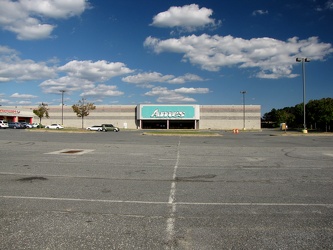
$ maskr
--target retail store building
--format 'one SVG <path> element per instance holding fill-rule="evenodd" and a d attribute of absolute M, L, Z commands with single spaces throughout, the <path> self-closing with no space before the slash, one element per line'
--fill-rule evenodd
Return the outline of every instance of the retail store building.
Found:
<path fill-rule="evenodd" d="M 34 115 L 33 112 L 25 107 L 21 107 L 19 110 L 17 107 L 0 107 L 0 120 L 5 120 L 9 122 L 22 122 L 33 123 L 33 119 Z"/>
<path fill-rule="evenodd" d="M 147 104 L 140 104 L 138 105 L 96 105 L 96 109 L 90 112 L 89 116 L 84 118 L 84 127 L 109 123 L 123 129 L 220 129 L 227 130 L 236 128 L 241 129 L 245 128 L 248 129 L 260 129 L 261 113 L 261 109 L 260 105 L 173 105 Z M 73 127 L 82 128 L 82 119 L 77 117 L 70 106 L 61 107 L 62 106 L 48 106 L 50 119 L 42 118 L 42 124 L 47 125 L 47 124 L 56 123 L 62 124 L 66 127 Z M 3 107 L 0 111 L 0 119 L 4 119 L 8 121 L 12 121 L 39 122 L 39 118 L 34 115 L 33 111 L 37 106 L 19 106 L 14 107 Z"/>

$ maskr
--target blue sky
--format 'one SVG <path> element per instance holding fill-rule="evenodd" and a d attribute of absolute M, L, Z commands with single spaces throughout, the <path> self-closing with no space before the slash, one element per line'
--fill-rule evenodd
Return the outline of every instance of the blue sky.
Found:
<path fill-rule="evenodd" d="M 246 91 L 246 104 L 262 105 L 262 115 L 274 108 L 293 106 L 303 101 L 302 65 L 296 62 L 296 57 L 307 57 L 312 61 L 305 64 L 306 82 L 306 100 L 333 97 L 333 0 L 250 0 L 229 1 L 225 0 L 185 1 L 128 0 L 116 1 L 92 0 L 0 0 L 0 106 L 36 106 L 42 102 L 52 105 L 61 105 L 61 90 L 65 90 L 64 103 L 71 106 L 83 98 L 98 105 L 176 104 L 223 105 L 241 105 L 243 100 L 241 91 Z"/>

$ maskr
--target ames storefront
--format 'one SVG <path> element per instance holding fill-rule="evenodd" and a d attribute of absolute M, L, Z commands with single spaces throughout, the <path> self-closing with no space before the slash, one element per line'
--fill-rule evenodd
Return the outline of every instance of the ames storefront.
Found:
<path fill-rule="evenodd" d="M 153 105 L 141 104 L 137 106 L 137 118 L 140 124 L 139 123 L 140 128 L 145 129 L 154 129 L 158 128 L 163 129 L 197 129 L 200 117 L 200 110 L 199 105 Z"/>

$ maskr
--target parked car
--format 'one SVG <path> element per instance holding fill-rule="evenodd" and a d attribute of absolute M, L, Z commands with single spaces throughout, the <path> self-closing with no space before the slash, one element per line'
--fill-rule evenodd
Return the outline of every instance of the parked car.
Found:
<path fill-rule="evenodd" d="M 9 128 L 18 129 L 25 129 L 25 128 L 21 123 L 17 122 L 9 122 L 8 124 Z"/>
<path fill-rule="evenodd" d="M 100 125 L 93 125 L 95 126 L 87 127 L 86 130 L 95 131 L 102 131 L 102 126 Z"/>
<path fill-rule="evenodd" d="M 30 123 L 29 125 L 33 128 L 36 128 L 40 125 L 37 123 Z"/>
<path fill-rule="evenodd" d="M 0 120 L 0 128 L 5 129 L 9 127 L 8 122 L 5 120 Z"/>
<path fill-rule="evenodd" d="M 53 124 L 45 126 L 45 128 L 50 129 L 63 129 L 64 127 L 59 124 Z"/>
<path fill-rule="evenodd" d="M 114 126 L 115 125 L 109 124 L 104 124 L 100 125 L 102 126 L 102 131 L 106 132 L 109 131 L 119 132 L 119 128 Z"/>
<path fill-rule="evenodd" d="M 24 125 L 24 128 L 32 128 L 32 126 L 26 122 L 20 122 L 23 127 Z"/>

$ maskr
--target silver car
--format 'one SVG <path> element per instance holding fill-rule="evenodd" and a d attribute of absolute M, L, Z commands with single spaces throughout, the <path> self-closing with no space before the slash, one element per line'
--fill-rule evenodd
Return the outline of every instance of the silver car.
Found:
<path fill-rule="evenodd" d="M 102 126 L 100 125 L 95 125 L 93 126 L 87 127 L 86 130 L 93 131 L 102 131 Z"/>

